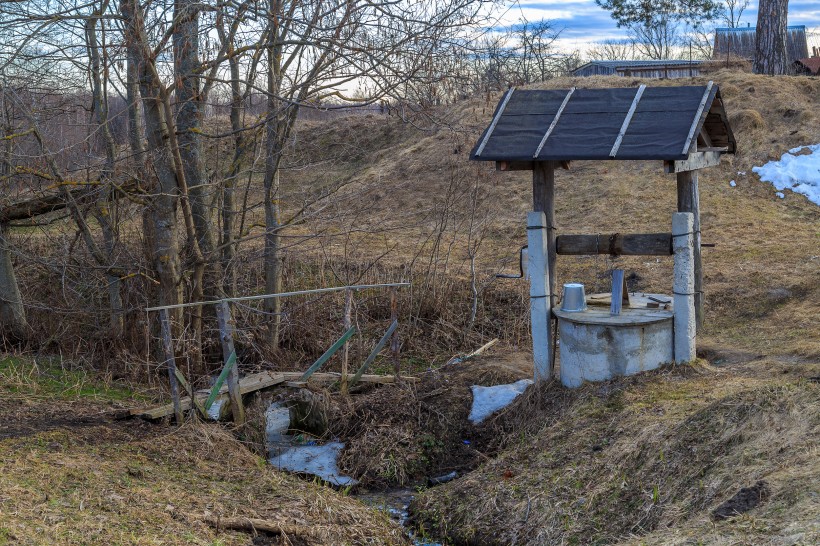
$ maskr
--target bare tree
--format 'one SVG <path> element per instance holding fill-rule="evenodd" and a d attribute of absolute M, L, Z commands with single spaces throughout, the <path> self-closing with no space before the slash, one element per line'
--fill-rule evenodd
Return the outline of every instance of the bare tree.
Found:
<path fill-rule="evenodd" d="M 634 60 L 639 58 L 634 40 L 628 39 L 626 40 L 606 40 L 595 43 L 586 53 L 587 58 L 593 60 Z"/>
<path fill-rule="evenodd" d="M 723 4 L 722 21 L 728 28 L 735 28 L 739 27 L 741 17 L 743 13 L 749 5 L 749 0 L 724 0 Z"/>

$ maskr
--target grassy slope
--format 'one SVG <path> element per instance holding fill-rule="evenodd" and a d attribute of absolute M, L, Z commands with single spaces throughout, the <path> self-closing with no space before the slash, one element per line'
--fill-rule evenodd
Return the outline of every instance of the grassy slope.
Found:
<path fill-rule="evenodd" d="M 304 531 L 288 537 L 295 544 L 405 544 L 401 530 L 385 516 L 333 490 L 278 472 L 235 440 L 224 428 L 214 425 L 187 425 L 179 429 L 115 419 L 124 403 L 134 405 L 134 394 L 120 387 L 102 385 L 84 374 L 22 360 L 0 359 L 0 544 L 82 544 L 93 545 L 146 544 L 248 545 L 248 533 L 214 529 L 202 521 L 205 516 L 254 517 L 294 526 Z M 269 544 L 291 544 L 280 537 Z"/>
<path fill-rule="evenodd" d="M 719 72 L 709 77 L 719 83 L 738 143 L 738 154 L 725 157 L 720 166 L 702 171 L 700 178 L 703 241 L 718 245 L 704 251 L 707 325 L 701 343 L 756 354 L 786 354 L 820 359 L 820 328 L 816 328 L 816 302 L 820 300 L 820 257 L 820 209 L 801 195 L 788 193 L 784 200 L 776 198 L 772 186 L 761 182 L 751 169 L 798 145 L 820 143 L 820 80 L 805 78 L 770 78 L 734 72 Z M 523 222 L 530 200 L 530 173 L 497 173 L 489 163 L 470 163 L 464 158 L 492 113 L 493 99 L 474 99 L 438 112 L 448 124 L 425 132 L 377 116 L 355 117 L 326 126 L 309 125 L 304 132 L 303 143 L 328 141 L 354 143 L 332 149 L 334 175 L 354 180 L 371 205 L 368 215 L 394 230 L 370 238 L 374 255 L 390 243 L 400 246 L 399 260 L 406 260 L 434 219 L 421 214 L 441 205 L 453 176 L 480 183 L 486 202 L 484 206 L 490 220 L 486 238 L 478 257 L 480 273 L 488 276 L 526 240 Z M 557 172 L 556 207 L 558 230 L 562 233 L 598 233 L 666 231 L 677 202 L 674 175 L 663 174 L 660 162 L 578 162 L 570 170 Z M 559 284 L 578 280 L 595 289 L 608 289 L 600 274 L 612 265 L 606 258 L 564 257 L 559 259 Z M 620 258 L 615 264 L 641 275 L 637 289 L 670 291 L 671 260 Z M 639 85 L 640 80 L 593 78 L 551 81 L 549 87 Z M 289 174 L 285 179 L 293 186 L 310 185 L 317 175 L 310 169 Z M 645 82 L 651 85 L 704 84 L 707 78 Z M 453 248 L 454 264 L 465 258 L 466 242 L 458 241 Z M 306 154 L 315 157 L 322 153 L 305 144 Z"/>

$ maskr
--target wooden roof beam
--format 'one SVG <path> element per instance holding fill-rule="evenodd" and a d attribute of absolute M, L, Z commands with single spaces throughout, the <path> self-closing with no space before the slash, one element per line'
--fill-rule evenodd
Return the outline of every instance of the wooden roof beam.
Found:
<path fill-rule="evenodd" d="M 664 161 L 664 172 L 668 174 L 673 173 L 677 173 L 687 171 L 692 171 L 708 167 L 720 165 L 721 152 L 718 150 L 705 151 L 693 152 L 689 154 L 688 158 L 684 160 Z"/>
<path fill-rule="evenodd" d="M 533 170 L 536 162 L 532 161 L 496 161 L 496 171 L 512 171 Z M 571 161 L 567 160 L 561 160 L 561 161 L 554 162 L 564 170 L 570 170 L 571 166 Z"/>

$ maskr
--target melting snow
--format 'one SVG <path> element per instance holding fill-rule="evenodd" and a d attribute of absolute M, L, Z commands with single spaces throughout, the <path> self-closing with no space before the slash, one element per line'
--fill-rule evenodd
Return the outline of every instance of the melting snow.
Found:
<path fill-rule="evenodd" d="M 780 198 L 784 198 L 782 191 L 787 189 L 804 195 L 815 204 L 820 205 L 820 144 L 796 147 L 782 155 L 779 161 L 772 161 L 760 167 L 753 167 L 753 171 L 759 175 L 761 180 L 772 184 L 776 190 L 781 190 L 775 194 Z M 795 155 L 804 150 L 810 150 L 808 154 Z"/>
<path fill-rule="evenodd" d="M 471 387 L 473 394 L 473 405 L 468 419 L 474 424 L 478 424 L 495 412 L 509 405 L 514 399 L 525 391 L 527 387 L 534 382 L 529 379 L 523 379 L 511 384 L 501 385 L 489 387 L 479 386 L 475 385 Z"/>
<path fill-rule="evenodd" d="M 338 442 L 332 442 L 324 445 L 311 445 L 295 446 L 284 451 L 279 455 L 270 459 L 270 463 L 282 470 L 315 475 L 332 484 L 339 486 L 356 485 L 358 481 L 350 477 L 341 474 L 337 465 L 337 460 L 345 444 Z"/>

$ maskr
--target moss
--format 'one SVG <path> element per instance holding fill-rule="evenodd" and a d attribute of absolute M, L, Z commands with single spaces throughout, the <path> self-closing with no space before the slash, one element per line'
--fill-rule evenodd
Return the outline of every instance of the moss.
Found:
<path fill-rule="evenodd" d="M 21 395 L 43 395 L 65 399 L 86 399 L 116 401 L 122 401 L 132 399 L 145 399 L 146 397 L 123 385 L 104 382 L 94 375 L 84 370 L 65 367 L 61 361 L 54 359 L 31 360 L 26 358 L 11 356 L 0 359 L 0 390 Z"/>

